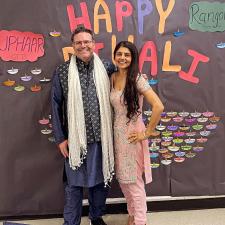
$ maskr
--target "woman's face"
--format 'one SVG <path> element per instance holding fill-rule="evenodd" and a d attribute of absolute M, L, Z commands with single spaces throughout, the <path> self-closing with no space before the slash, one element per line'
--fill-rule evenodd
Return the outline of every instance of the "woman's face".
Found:
<path fill-rule="evenodd" d="M 120 47 L 117 51 L 115 55 L 114 61 L 115 61 L 116 66 L 120 69 L 128 69 L 128 68 L 130 65 L 132 60 L 132 56 L 130 50 L 128 48 L 124 47 Z"/>

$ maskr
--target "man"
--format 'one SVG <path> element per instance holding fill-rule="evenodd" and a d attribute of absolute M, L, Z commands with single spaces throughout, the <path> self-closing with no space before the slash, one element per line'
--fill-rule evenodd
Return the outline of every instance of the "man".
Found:
<path fill-rule="evenodd" d="M 57 144 L 61 153 L 65 158 L 65 173 L 66 177 L 65 190 L 64 225 L 80 225 L 82 212 L 83 187 L 88 187 L 89 215 L 92 225 L 106 225 L 102 218 L 105 208 L 105 203 L 108 191 L 107 183 L 111 181 L 114 171 L 113 144 L 113 140 L 111 117 L 111 111 L 109 98 L 110 86 L 108 75 L 114 72 L 114 68 L 113 64 L 101 61 L 94 51 L 95 43 L 92 31 L 81 26 L 74 31 L 71 38 L 75 54 L 71 57 L 70 61 L 64 63 L 57 68 L 54 75 L 52 89 L 52 106 L 53 128 Z"/>

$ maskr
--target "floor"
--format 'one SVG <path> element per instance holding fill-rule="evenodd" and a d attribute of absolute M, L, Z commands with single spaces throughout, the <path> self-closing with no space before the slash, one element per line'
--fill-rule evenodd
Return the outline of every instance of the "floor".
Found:
<path fill-rule="evenodd" d="M 198 210 L 180 211 L 158 212 L 148 213 L 148 225 L 225 225 L 225 208 L 217 209 Z M 30 225 L 62 225 L 64 219 L 58 218 L 56 219 L 31 220 L 27 221 L 12 221 L 15 223 L 22 223 Z M 113 215 L 108 215 L 104 216 L 105 222 L 109 225 L 125 225 L 126 223 L 127 215 L 123 214 L 115 214 Z M 87 217 L 83 217 L 81 225 L 89 225 L 89 221 Z M 0 225 L 3 225 L 3 222 L 0 222 Z"/>

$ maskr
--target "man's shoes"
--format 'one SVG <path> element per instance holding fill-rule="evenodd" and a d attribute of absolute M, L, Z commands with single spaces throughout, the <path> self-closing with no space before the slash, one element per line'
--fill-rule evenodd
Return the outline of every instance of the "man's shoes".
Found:
<path fill-rule="evenodd" d="M 91 220 L 90 225 L 107 225 L 102 218 L 98 218 L 94 220 Z"/>

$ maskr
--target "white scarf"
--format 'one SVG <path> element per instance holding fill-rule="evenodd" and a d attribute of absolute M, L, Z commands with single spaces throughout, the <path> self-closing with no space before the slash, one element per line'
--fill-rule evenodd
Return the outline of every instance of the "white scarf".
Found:
<path fill-rule="evenodd" d="M 83 104 L 81 87 L 80 83 L 79 74 L 76 62 L 76 57 L 72 55 L 69 67 L 68 78 L 68 129 L 69 163 L 71 168 L 75 170 L 81 166 L 86 156 L 87 152 L 87 143 L 85 122 Z M 102 154 L 102 166 L 105 185 L 106 184 L 111 181 L 114 173 L 114 165 L 113 142 L 112 121 L 110 101 L 109 94 L 110 96 L 110 84 L 108 76 L 104 66 L 102 62 L 98 56 L 94 52 L 94 68 L 93 75 L 100 107 L 101 134 Z"/>

